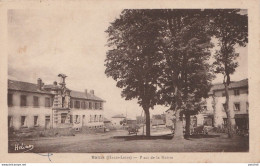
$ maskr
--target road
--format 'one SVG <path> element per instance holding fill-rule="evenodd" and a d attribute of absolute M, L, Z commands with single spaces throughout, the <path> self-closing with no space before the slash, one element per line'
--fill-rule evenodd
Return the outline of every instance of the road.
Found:
<path fill-rule="evenodd" d="M 126 152 L 124 153 L 141 152 L 234 152 L 243 152 L 248 151 L 249 147 L 248 137 L 244 137 L 236 136 L 232 139 L 228 139 L 225 134 L 216 134 L 210 135 L 203 137 L 197 137 L 186 139 L 182 141 L 177 142 L 171 139 L 171 136 L 155 136 L 148 138 L 141 136 L 128 135 L 127 131 L 121 130 L 117 131 L 111 131 L 106 133 L 88 134 L 76 134 L 76 136 L 48 137 L 50 138 L 43 137 L 32 139 L 25 139 L 18 142 L 13 141 L 9 141 L 9 152 L 21 152 L 25 150 L 14 150 L 16 145 L 33 145 L 33 149 L 26 152 L 47 153 L 119 153 Z"/>

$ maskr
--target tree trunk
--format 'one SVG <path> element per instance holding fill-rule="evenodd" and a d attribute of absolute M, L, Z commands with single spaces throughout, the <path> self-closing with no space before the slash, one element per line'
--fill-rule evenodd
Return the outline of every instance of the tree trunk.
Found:
<path fill-rule="evenodd" d="M 146 136 L 150 136 L 150 117 L 149 108 L 144 108 L 144 110 L 146 118 Z"/>
<path fill-rule="evenodd" d="M 217 117 L 216 112 L 216 100 L 214 94 L 215 96 L 214 92 L 212 97 L 213 101 L 212 99 L 213 114 L 213 127 L 218 127 L 216 124 L 216 115 Z"/>
<path fill-rule="evenodd" d="M 187 113 L 185 115 L 186 124 L 185 129 L 185 134 L 186 136 L 190 136 L 190 126 L 191 122 L 190 115 L 191 114 Z"/>
<path fill-rule="evenodd" d="M 232 127 L 233 127 L 230 113 L 229 104 L 229 97 L 228 86 L 229 85 L 225 84 L 224 83 L 225 87 L 226 101 L 225 106 L 225 110 L 227 117 L 227 123 L 228 137 L 231 138 L 233 137 L 233 131 Z"/>
<path fill-rule="evenodd" d="M 183 132 L 183 128 L 182 117 L 181 119 L 180 114 L 181 110 L 179 109 L 177 109 L 176 112 L 176 116 L 175 127 L 175 131 L 173 140 L 180 140 L 184 139 Z"/>

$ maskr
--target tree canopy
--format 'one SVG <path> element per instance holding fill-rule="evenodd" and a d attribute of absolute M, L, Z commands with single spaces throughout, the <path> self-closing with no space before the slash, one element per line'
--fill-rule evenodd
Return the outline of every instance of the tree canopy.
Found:
<path fill-rule="evenodd" d="M 149 108 L 153 108 L 157 104 L 158 98 L 158 79 L 161 75 L 162 62 L 161 49 L 161 44 L 158 38 L 162 29 L 161 22 L 145 10 L 124 10 L 120 16 L 120 18 L 115 20 L 108 29 L 107 32 L 109 36 L 108 41 L 108 45 L 111 49 L 107 53 L 107 57 L 105 61 L 106 71 L 105 70 L 106 75 L 117 81 L 117 87 L 122 88 L 122 95 L 126 100 L 137 99 L 139 104 L 144 110 L 146 114 L 146 118 L 150 118 L 149 113 Z M 146 119 L 147 125 L 147 135 L 150 135 L 150 119 Z"/>
<path fill-rule="evenodd" d="M 229 106 L 229 85 L 231 81 L 230 77 L 235 71 L 238 66 L 238 62 L 236 60 L 239 55 L 235 49 L 238 45 L 243 47 L 247 45 L 248 39 L 248 18 L 246 14 L 241 14 L 241 10 L 233 9 L 226 9 L 224 10 L 218 10 L 210 12 L 211 20 L 212 20 L 211 25 L 213 33 L 218 40 L 218 44 L 219 48 L 214 55 L 215 60 L 214 64 L 216 73 L 221 73 L 223 76 L 223 82 L 225 86 L 225 97 L 226 95 L 225 111 L 227 115 L 228 135 L 231 139 L 233 136 L 233 126 L 230 113 Z"/>
<path fill-rule="evenodd" d="M 243 15 L 238 14 L 239 10 L 206 10 L 192 9 L 188 10 L 180 9 L 149 9 L 133 10 L 123 10 L 119 18 L 115 19 L 107 29 L 108 37 L 108 46 L 109 48 L 105 62 L 106 70 L 105 72 L 108 77 L 112 77 L 117 82 L 116 86 L 122 89 L 122 95 L 126 100 L 137 99 L 140 106 L 144 109 L 146 116 L 147 135 L 150 135 L 150 118 L 149 109 L 154 107 L 157 104 L 169 105 L 176 113 L 176 120 L 180 126 L 176 128 L 175 136 L 182 135 L 182 114 L 184 114 L 187 122 L 190 115 L 195 114 L 201 109 L 202 102 L 202 98 L 206 98 L 211 86 L 211 82 L 214 77 L 212 67 L 209 63 L 211 54 L 210 50 L 214 45 L 210 42 L 214 35 L 219 41 L 220 50 L 215 53 L 215 72 L 225 74 L 230 81 L 229 77 L 235 70 L 238 64 L 234 61 L 238 54 L 233 50 L 236 44 L 244 46 L 247 41 L 247 26 L 244 26 L 247 21 Z"/>

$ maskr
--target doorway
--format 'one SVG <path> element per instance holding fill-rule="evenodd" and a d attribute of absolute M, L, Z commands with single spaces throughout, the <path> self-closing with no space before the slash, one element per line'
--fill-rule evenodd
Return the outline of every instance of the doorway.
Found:
<path fill-rule="evenodd" d="M 45 116 L 45 129 L 50 129 L 50 124 L 51 126 L 50 120 L 50 116 Z"/>

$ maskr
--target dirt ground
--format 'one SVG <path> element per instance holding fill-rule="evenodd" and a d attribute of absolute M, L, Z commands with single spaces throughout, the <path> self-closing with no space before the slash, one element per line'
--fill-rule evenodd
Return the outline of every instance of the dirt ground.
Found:
<path fill-rule="evenodd" d="M 209 135 L 204 135 L 194 136 L 187 138 L 182 141 L 174 141 L 171 135 L 155 135 L 148 138 L 143 136 L 142 136 L 140 132 L 137 136 L 133 135 L 128 135 L 128 131 L 121 130 L 119 131 L 111 131 L 106 133 L 88 134 L 77 134 L 74 136 L 48 137 L 42 137 L 33 139 L 31 138 L 17 140 L 9 140 L 9 153 L 19 153 L 23 152 L 32 153 L 119 153 L 126 152 L 124 153 L 141 152 L 245 152 L 249 151 L 249 141 L 248 137 L 236 136 L 229 140 L 225 134 L 217 133 L 209 133 Z"/>

